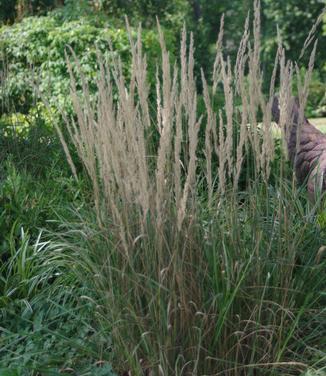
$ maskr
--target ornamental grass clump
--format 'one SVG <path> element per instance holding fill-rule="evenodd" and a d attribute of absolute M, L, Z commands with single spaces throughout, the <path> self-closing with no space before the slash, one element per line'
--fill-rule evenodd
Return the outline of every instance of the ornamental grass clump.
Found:
<path fill-rule="evenodd" d="M 160 375 L 212 375 L 297 374 L 308 369 L 322 367 L 324 360 L 318 349 L 322 315 L 320 291 L 325 280 L 321 273 L 326 262 L 316 263 L 314 258 L 324 239 L 316 224 L 316 208 L 306 202 L 304 191 L 287 180 L 286 157 L 281 156 L 275 170 L 275 137 L 271 121 L 271 110 L 275 89 L 275 82 L 279 82 L 281 126 L 285 139 L 291 112 L 291 84 L 297 67 L 285 59 L 285 51 L 280 41 L 267 96 L 263 88 L 264 78 L 260 66 L 260 4 L 256 1 L 252 32 L 248 16 L 235 63 L 225 55 L 223 47 L 223 20 L 216 47 L 216 56 L 211 76 L 201 72 L 202 94 L 196 85 L 193 37 L 182 30 L 179 62 L 172 64 L 160 25 L 158 30 L 162 54 L 157 70 L 155 88 L 148 86 L 146 57 L 142 50 L 141 29 L 135 41 L 129 29 L 131 61 L 130 76 L 126 76 L 120 58 L 113 52 L 108 60 L 98 51 L 97 98 L 93 100 L 79 62 L 71 49 L 66 54 L 71 83 L 71 93 L 75 114 L 71 116 L 63 113 L 68 132 L 91 181 L 97 222 L 85 218 L 78 231 L 69 231 L 64 236 L 65 246 L 76 253 L 76 269 L 83 279 L 87 277 L 98 297 L 99 320 L 111 329 L 116 368 L 122 371 L 131 370 L 133 375 L 146 371 Z M 299 99 L 304 106 L 315 51 L 315 45 L 304 85 L 299 85 Z M 76 173 L 66 142 L 60 133 L 72 169 Z M 199 113 L 199 101 L 202 97 L 205 109 Z M 216 100 L 223 96 L 223 105 Z"/>

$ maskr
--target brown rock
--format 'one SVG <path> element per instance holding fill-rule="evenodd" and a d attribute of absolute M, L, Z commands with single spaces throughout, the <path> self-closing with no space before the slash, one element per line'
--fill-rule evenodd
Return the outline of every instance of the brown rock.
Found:
<path fill-rule="evenodd" d="M 307 118 L 304 117 L 300 125 L 299 122 L 299 112 L 298 101 L 293 98 L 291 105 L 291 119 L 290 124 L 285 125 L 287 133 L 289 131 L 289 136 L 287 143 L 289 157 L 293 164 L 295 169 L 296 176 L 300 185 L 301 184 L 307 183 L 307 185 L 309 196 L 313 198 L 318 191 L 322 192 L 326 190 L 326 179 L 325 175 L 326 171 L 326 136 L 309 122 Z M 280 114 L 279 99 L 274 97 L 272 108 L 272 113 L 274 121 L 279 124 Z M 297 150 L 296 151 L 297 137 L 299 137 Z"/>

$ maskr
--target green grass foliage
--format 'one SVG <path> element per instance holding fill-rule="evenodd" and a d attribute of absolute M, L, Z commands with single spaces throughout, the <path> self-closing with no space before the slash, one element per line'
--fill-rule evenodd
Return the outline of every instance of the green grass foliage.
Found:
<path fill-rule="evenodd" d="M 74 210 L 82 211 L 87 200 L 81 193 L 81 183 L 77 184 L 69 175 L 66 164 L 60 162 L 61 149 L 51 152 L 51 147 L 55 149 L 58 144 L 48 145 L 49 150 L 37 148 L 39 140 L 32 131 L 22 139 L 18 135 L 11 139 L 7 136 L 6 145 L 16 146 L 9 149 L 2 159 L 0 187 L 0 347 L 0 375 L 55 375 L 69 373 L 73 368 L 78 374 L 105 375 L 114 375 L 107 360 L 110 356 L 111 339 L 103 334 L 95 319 L 97 307 L 88 286 L 76 278 L 76 274 L 63 257 L 63 253 L 57 248 L 53 252 L 50 231 L 59 231 L 63 220 L 75 221 L 76 215 Z M 34 152 L 44 162 L 51 159 L 51 163 L 34 166 Z M 28 154 L 21 143 L 33 140 L 34 144 L 29 146 Z"/>

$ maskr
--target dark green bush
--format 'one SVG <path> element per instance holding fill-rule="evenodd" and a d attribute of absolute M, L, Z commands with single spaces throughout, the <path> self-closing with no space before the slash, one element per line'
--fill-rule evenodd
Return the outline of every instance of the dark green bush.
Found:
<path fill-rule="evenodd" d="M 109 44 L 110 39 L 114 51 L 119 52 L 122 58 L 122 63 L 127 73 L 130 68 L 130 60 L 128 36 L 125 28 L 118 28 L 104 20 L 93 16 L 81 17 L 77 20 L 65 21 L 54 13 L 43 17 L 29 17 L 12 26 L 3 26 L 0 30 L 0 50 L 2 54 L 2 65 L 7 73 L 4 84 L 0 91 L 0 102 L 4 103 L 3 111 L 6 112 L 14 108 L 14 112 L 27 113 L 31 107 L 35 105 L 36 97 L 34 87 L 37 81 L 39 90 L 47 96 L 50 103 L 60 107 L 67 105 L 67 96 L 69 92 L 69 81 L 65 53 L 68 45 L 74 50 L 85 74 L 90 83 L 96 79 L 97 73 L 96 51 L 97 47 L 104 55 L 106 59 L 110 59 Z M 144 30 L 143 35 L 144 50 L 151 61 L 151 69 L 149 73 L 149 80 L 154 80 L 155 74 L 155 61 L 160 57 L 160 49 L 156 30 Z M 167 33 L 167 42 L 171 51 L 175 36 L 171 33 Z"/>
<path fill-rule="evenodd" d="M 313 71 L 311 79 L 309 86 L 309 94 L 307 103 L 305 111 L 305 115 L 308 117 L 322 117 L 326 115 L 326 83 L 323 79 L 322 75 L 317 71 Z M 293 91 L 294 95 L 298 95 L 297 78 L 295 78 L 294 83 Z M 302 81 L 306 73 L 306 69 L 302 68 L 300 71 Z"/>

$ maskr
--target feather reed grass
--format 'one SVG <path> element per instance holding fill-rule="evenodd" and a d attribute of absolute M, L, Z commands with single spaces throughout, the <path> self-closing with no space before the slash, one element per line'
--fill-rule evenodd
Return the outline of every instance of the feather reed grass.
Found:
<path fill-rule="evenodd" d="M 319 292 L 324 279 L 319 274 L 325 264 L 314 264 L 314 252 L 321 248 L 322 239 L 315 225 L 315 209 L 305 202 L 304 193 L 284 181 L 283 166 L 277 174 L 276 188 L 269 184 L 275 151 L 271 120 L 271 107 L 278 76 L 280 84 L 280 122 L 285 141 L 290 131 L 292 78 L 296 72 L 294 64 L 286 60 L 284 48 L 279 43 L 268 96 L 263 92 L 264 77 L 260 67 L 260 8 L 256 0 L 252 32 L 248 16 L 235 64 L 223 53 L 223 17 L 217 44 L 216 56 L 211 78 L 201 73 L 205 111 L 199 114 L 199 93 L 196 85 L 193 37 L 187 38 L 186 29 L 182 33 L 179 62 L 172 66 L 159 23 L 158 28 L 162 57 L 156 73 L 156 88 L 149 88 L 147 78 L 147 62 L 142 50 L 141 29 L 134 40 L 128 25 L 132 61 L 131 76 L 126 78 L 120 59 L 114 54 L 109 62 L 98 52 L 97 100 L 91 101 L 89 88 L 73 50 L 67 53 L 67 63 L 71 79 L 71 95 L 76 115 L 64 116 L 68 131 L 92 183 L 100 238 L 88 237 L 85 229 L 79 231 L 76 263 L 83 279 L 88 275 L 99 297 L 100 321 L 108 324 L 112 334 L 117 367 L 121 370 L 132 369 L 132 374 L 183 375 L 230 375 L 297 374 L 313 366 L 314 350 L 304 358 L 301 354 L 304 338 L 311 344 L 316 340 L 318 324 L 309 315 L 314 310 L 319 310 Z M 299 103 L 304 108 L 315 51 L 314 47 L 305 82 L 299 88 Z M 75 242 L 74 231 L 67 231 L 66 248 Z M 155 97 L 155 112 L 150 106 L 150 96 Z M 224 97 L 224 105 L 218 105 L 217 96 Z M 86 218 L 81 227 L 91 226 Z"/>

